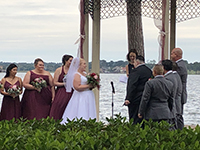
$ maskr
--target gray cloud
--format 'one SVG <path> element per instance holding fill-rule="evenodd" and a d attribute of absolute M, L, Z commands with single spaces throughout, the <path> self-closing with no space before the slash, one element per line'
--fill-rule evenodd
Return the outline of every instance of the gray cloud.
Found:
<path fill-rule="evenodd" d="M 29 0 L 31 1 L 23 0 L 7 0 L 0 3 L 0 57 L 0 61 L 32 62 L 37 57 L 43 58 L 47 62 L 60 62 L 62 55 L 67 53 L 76 56 L 78 45 L 74 45 L 75 40 L 79 37 L 79 12 L 78 8 L 79 0 L 61 0 L 57 1 L 49 0 Z M 103 20 L 101 22 L 101 50 L 100 55 L 101 59 L 106 59 L 107 61 L 114 60 L 125 60 L 127 51 L 127 31 L 126 16 Z M 199 38 L 200 40 L 200 29 L 199 25 L 200 21 L 198 18 L 186 22 L 177 24 L 177 46 L 183 48 L 184 52 L 184 58 L 191 62 L 199 60 L 198 55 L 200 47 Z M 158 43 L 157 39 L 160 31 L 155 27 L 152 19 L 147 18 L 143 18 L 143 23 L 145 47 L 145 54 L 146 60 L 154 60 L 158 61 Z M 90 18 L 90 59 L 91 61 L 92 22 Z"/>

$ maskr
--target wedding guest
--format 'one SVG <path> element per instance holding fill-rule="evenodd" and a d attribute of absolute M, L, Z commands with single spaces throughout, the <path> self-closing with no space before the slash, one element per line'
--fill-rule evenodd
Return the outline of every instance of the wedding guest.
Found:
<path fill-rule="evenodd" d="M 171 118 L 170 111 L 172 110 L 173 106 L 173 100 L 174 102 L 173 95 L 173 83 L 165 78 L 164 79 L 163 72 L 163 66 L 159 64 L 156 64 L 153 69 L 153 72 L 154 78 L 146 82 L 144 90 L 139 108 L 138 115 L 139 118 L 145 117 L 143 118 L 147 120 L 151 119 L 154 121 L 159 122 L 163 120 L 167 121 L 168 123 Z"/>
<path fill-rule="evenodd" d="M 177 67 L 177 72 L 180 76 L 182 83 L 182 91 L 181 102 L 182 104 L 181 113 L 182 114 L 178 115 L 177 122 L 180 129 L 183 129 L 184 125 L 184 119 L 182 115 L 183 115 L 183 109 L 184 105 L 187 101 L 187 92 L 186 88 L 187 82 L 187 77 L 188 73 L 187 72 L 187 68 L 185 63 L 183 59 L 182 58 L 183 52 L 181 48 L 174 48 L 171 53 L 171 60 L 177 63 L 178 69 Z"/>
<path fill-rule="evenodd" d="M 164 69 L 164 76 L 165 78 L 173 83 L 174 99 L 173 104 L 173 108 L 171 112 L 171 124 L 173 124 L 174 129 L 177 129 L 178 128 L 176 119 L 177 117 L 177 113 L 179 110 L 181 104 L 181 100 L 182 86 L 181 80 L 178 74 L 172 70 L 173 68 L 173 62 L 171 60 L 165 59 L 166 60 L 162 60 L 162 64 Z"/>
<path fill-rule="evenodd" d="M 87 68 L 86 62 L 84 59 L 78 58 L 74 58 L 71 64 L 67 75 L 66 76 L 68 82 L 66 82 L 66 90 L 69 91 L 70 91 L 73 86 L 74 90 L 74 91 L 70 100 L 66 108 L 62 117 L 63 120 L 62 120 L 61 124 L 63 124 L 67 122 L 67 117 L 70 121 L 71 120 L 78 118 L 78 119 L 82 118 L 86 120 L 92 119 L 96 118 L 96 109 L 94 93 L 93 92 L 93 91 L 89 89 L 94 87 L 93 86 L 89 84 L 87 84 L 86 71 L 86 66 Z"/>
<path fill-rule="evenodd" d="M 9 65 L 6 70 L 6 74 L 4 77 L 1 81 L 1 82 L 3 86 L 1 89 L 1 94 L 4 95 L 2 105 L 0 116 L 0 120 L 9 120 L 14 119 L 12 118 L 19 119 L 21 116 L 21 106 L 19 96 L 22 92 L 22 82 L 21 78 L 16 76 L 18 67 L 13 63 Z M 16 91 L 15 93 L 11 93 L 9 92 L 9 88 L 12 89 L 10 88 L 16 89 Z"/>
<path fill-rule="evenodd" d="M 127 88 L 127 92 L 124 105 L 128 106 L 129 118 L 130 119 L 134 118 L 134 124 L 141 123 L 142 119 L 140 118 L 138 118 L 138 111 L 144 88 L 146 82 L 151 78 L 152 74 L 152 73 L 151 69 L 146 66 L 144 61 L 145 61 L 143 56 L 139 55 L 136 58 L 136 67 L 130 75 L 128 79 Z"/>
<path fill-rule="evenodd" d="M 128 52 L 127 56 L 126 56 L 129 63 L 130 64 L 126 65 L 126 73 L 128 77 L 129 75 L 132 71 L 134 68 L 135 70 L 135 63 L 136 57 L 138 54 L 136 50 L 137 49 L 132 49 Z"/>
<path fill-rule="evenodd" d="M 51 107 L 50 113 L 50 117 L 52 117 L 56 120 L 61 119 L 65 109 L 71 97 L 72 93 L 72 91 L 68 92 L 66 92 L 66 90 L 64 86 L 65 83 L 63 81 L 64 76 L 66 75 L 69 69 L 71 62 L 73 58 L 71 55 L 64 55 L 62 59 L 63 66 L 57 68 L 54 74 L 54 85 L 57 86 L 55 97 Z"/>
<path fill-rule="evenodd" d="M 182 92 L 182 84 L 181 79 L 178 73 L 177 74 L 177 69 L 178 67 L 176 63 L 177 62 L 173 62 L 172 68 L 173 72 L 174 75 L 175 73 L 175 77 L 176 79 L 178 84 L 178 88 L 175 99 L 176 107 L 176 119 L 175 117 L 176 121 L 176 124 L 178 129 L 182 129 L 182 124 L 179 123 L 178 118 L 181 118 L 178 116 L 182 115 L 182 104 L 181 100 Z"/>
<path fill-rule="evenodd" d="M 34 65 L 35 69 L 32 70 L 27 72 L 25 76 L 23 81 L 23 85 L 25 89 L 25 91 L 22 98 L 22 114 L 23 118 L 32 119 L 37 118 L 35 119 L 40 119 L 45 118 L 49 115 L 50 111 L 51 102 L 53 101 L 55 95 L 55 91 L 53 83 L 53 79 L 50 73 L 49 72 L 44 70 L 44 63 L 42 59 L 38 58 L 36 60 L 35 58 Z M 39 78 L 41 78 L 46 81 L 46 87 L 41 87 L 43 88 L 32 86 L 34 85 L 34 81 L 39 80 Z"/>

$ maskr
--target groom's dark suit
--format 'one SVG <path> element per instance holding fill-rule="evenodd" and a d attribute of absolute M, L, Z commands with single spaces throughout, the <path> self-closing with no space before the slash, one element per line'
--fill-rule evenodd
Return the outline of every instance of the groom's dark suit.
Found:
<path fill-rule="evenodd" d="M 145 84 L 149 79 L 152 75 L 152 73 L 151 69 L 148 68 L 145 64 L 141 64 L 133 70 L 131 74 L 129 76 L 127 86 L 127 91 L 126 100 L 129 100 L 130 104 L 128 106 L 129 115 L 129 119 L 133 118 L 134 120 L 134 124 L 139 123 L 143 120 L 139 118 L 138 117 L 138 111 L 141 99 Z"/>

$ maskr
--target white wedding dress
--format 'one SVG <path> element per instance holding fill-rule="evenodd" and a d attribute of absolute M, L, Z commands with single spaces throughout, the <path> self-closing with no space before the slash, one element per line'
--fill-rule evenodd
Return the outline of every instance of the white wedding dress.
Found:
<path fill-rule="evenodd" d="M 62 119 L 61 124 L 67 123 L 67 118 L 70 120 L 76 119 L 76 118 L 80 119 L 81 117 L 86 120 L 92 119 L 96 118 L 96 110 L 95 99 L 93 91 L 88 89 L 80 92 L 74 89 L 73 95 L 72 96 L 66 108 L 62 117 L 63 121 Z M 79 74 L 81 79 L 81 85 L 86 85 L 87 83 L 87 78 L 84 76 L 77 72 L 77 74 Z"/>

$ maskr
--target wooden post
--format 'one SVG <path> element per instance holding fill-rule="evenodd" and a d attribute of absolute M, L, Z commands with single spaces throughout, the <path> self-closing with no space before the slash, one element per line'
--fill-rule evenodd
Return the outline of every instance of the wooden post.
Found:
<path fill-rule="evenodd" d="M 92 42 L 92 72 L 99 73 L 100 73 L 100 0 L 96 0 L 96 2 L 98 6 L 96 6 L 96 8 L 93 13 L 93 25 Z M 97 119 L 98 122 L 99 120 L 99 91 L 95 88 L 94 90 L 96 103 Z"/>
<path fill-rule="evenodd" d="M 164 53 L 164 59 L 168 59 L 169 53 L 169 45 L 168 47 L 169 43 L 169 0 L 166 0 L 166 7 L 165 11 L 166 9 L 165 14 L 165 38 Z"/>
<path fill-rule="evenodd" d="M 171 52 L 175 47 L 176 45 L 176 0 L 171 0 L 171 14 L 170 29 L 170 54 Z"/>
<path fill-rule="evenodd" d="M 85 31 L 85 39 L 83 45 L 83 55 L 85 62 L 86 60 L 87 65 L 86 72 L 90 71 L 89 70 L 88 67 L 89 69 L 89 62 L 88 64 L 89 60 L 88 56 L 89 54 L 89 17 L 88 16 L 90 15 L 86 14 L 85 15 L 85 29 L 84 27 Z"/>

